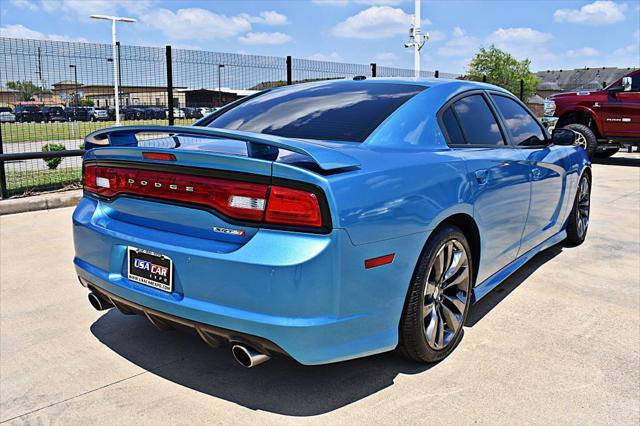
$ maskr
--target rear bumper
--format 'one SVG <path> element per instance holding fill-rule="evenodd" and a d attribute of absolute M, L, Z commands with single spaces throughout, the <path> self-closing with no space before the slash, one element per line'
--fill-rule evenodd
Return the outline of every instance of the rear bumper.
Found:
<path fill-rule="evenodd" d="M 260 229 L 248 243 L 234 251 L 223 253 L 207 249 L 207 242 L 201 239 L 139 226 L 110 218 L 94 199 L 83 198 L 73 215 L 76 255 L 74 259 L 77 274 L 98 288 L 130 303 L 181 319 L 264 339 L 303 364 L 319 364 L 333 362 L 391 350 L 397 345 L 399 320 L 411 275 L 426 236 L 421 234 L 355 247 L 344 230 L 335 229 L 328 235 L 317 235 Z M 130 281 L 126 274 L 126 249 L 129 245 L 165 254 L 174 261 L 174 293 L 168 293 Z M 396 260 L 390 265 L 364 270 L 364 259 L 396 252 Z"/>

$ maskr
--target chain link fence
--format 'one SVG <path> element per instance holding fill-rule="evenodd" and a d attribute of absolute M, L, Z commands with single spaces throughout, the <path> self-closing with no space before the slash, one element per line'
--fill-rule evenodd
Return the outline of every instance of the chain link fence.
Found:
<path fill-rule="evenodd" d="M 114 57 L 112 45 L 104 44 L 0 38 L 0 183 L 3 198 L 71 186 L 78 186 L 81 178 L 81 159 L 84 136 L 95 130 L 115 125 Z M 413 70 L 366 64 L 341 63 L 282 57 L 276 57 L 177 49 L 165 47 L 126 46 L 117 44 L 115 62 L 118 66 L 120 117 L 123 124 L 172 124 L 188 125 L 217 108 L 243 97 L 263 90 L 290 84 L 322 80 L 352 78 L 359 75 L 385 77 L 412 77 Z M 458 75 L 423 71 L 422 77 L 454 78 Z"/>

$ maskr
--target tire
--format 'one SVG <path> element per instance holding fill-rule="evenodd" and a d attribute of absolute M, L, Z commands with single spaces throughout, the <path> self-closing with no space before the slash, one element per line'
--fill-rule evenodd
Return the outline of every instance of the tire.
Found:
<path fill-rule="evenodd" d="M 602 151 L 597 151 L 594 155 L 595 158 L 606 159 L 604 158 L 609 158 L 618 152 L 620 148 L 619 147 L 615 149 L 609 149 Z"/>
<path fill-rule="evenodd" d="M 409 288 L 400 323 L 398 352 L 412 361 L 433 363 L 442 360 L 453 351 L 462 337 L 464 323 L 468 314 L 471 297 L 473 274 L 472 255 L 466 238 L 459 228 L 448 224 L 434 233 L 429 239 L 421 255 Z"/>
<path fill-rule="evenodd" d="M 591 180 L 585 172 L 580 179 L 574 200 L 572 209 L 567 222 L 567 236 L 565 240 L 566 245 L 571 246 L 578 246 L 584 242 L 588 230 L 590 209 Z"/>
<path fill-rule="evenodd" d="M 581 124 L 576 123 L 563 126 L 565 128 L 571 129 L 579 134 L 578 139 L 576 143 L 584 148 L 587 152 L 590 158 L 594 157 L 596 151 L 597 145 L 597 139 L 595 134 L 588 126 Z"/>

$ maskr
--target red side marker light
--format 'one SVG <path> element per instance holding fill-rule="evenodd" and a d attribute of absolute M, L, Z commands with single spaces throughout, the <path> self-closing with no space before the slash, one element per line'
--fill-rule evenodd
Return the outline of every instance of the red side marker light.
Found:
<path fill-rule="evenodd" d="M 176 161 L 176 159 L 175 155 L 169 153 L 155 152 L 143 152 L 141 156 L 145 159 L 153 160 L 170 161 Z"/>
<path fill-rule="evenodd" d="M 380 266 L 391 263 L 393 262 L 395 255 L 394 253 L 387 255 L 369 259 L 365 260 L 365 268 L 368 269 Z"/>

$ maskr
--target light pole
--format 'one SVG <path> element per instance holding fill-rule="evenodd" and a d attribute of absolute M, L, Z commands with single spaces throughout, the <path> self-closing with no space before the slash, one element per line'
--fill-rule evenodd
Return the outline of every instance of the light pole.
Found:
<path fill-rule="evenodd" d="M 219 103 L 218 107 L 221 107 L 222 105 L 221 85 L 221 72 L 222 68 L 226 65 L 222 64 L 218 64 L 218 99 Z"/>
<path fill-rule="evenodd" d="M 77 107 L 79 103 L 78 90 L 77 70 L 77 66 L 74 64 L 72 64 L 68 66 L 74 70 L 74 78 L 75 94 L 74 92 L 75 105 L 73 105 Z"/>
<path fill-rule="evenodd" d="M 123 22 L 127 22 L 132 23 L 137 21 L 131 18 L 110 16 L 106 15 L 91 15 L 90 18 L 97 19 L 110 20 L 112 23 L 112 44 L 114 71 L 114 84 L 115 106 L 116 125 L 120 125 L 119 98 L 119 56 L 117 52 L 116 27 L 116 21 Z"/>
<path fill-rule="evenodd" d="M 427 33 L 423 35 L 420 28 L 421 22 L 421 13 L 420 8 L 421 4 L 421 0 L 415 0 L 415 11 L 412 18 L 413 22 L 409 32 L 410 37 L 410 41 L 404 44 L 405 48 L 414 48 L 414 64 L 415 78 L 420 77 L 420 51 L 424 44 L 429 39 L 429 34 Z"/>

